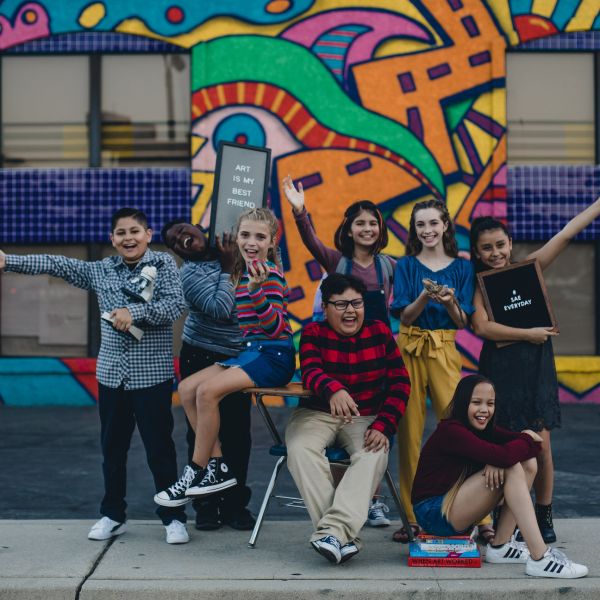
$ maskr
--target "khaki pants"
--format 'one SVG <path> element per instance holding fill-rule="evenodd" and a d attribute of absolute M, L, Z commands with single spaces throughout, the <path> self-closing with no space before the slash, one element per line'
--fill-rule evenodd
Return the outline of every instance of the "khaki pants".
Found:
<path fill-rule="evenodd" d="M 456 387 L 461 377 L 461 357 L 454 344 L 456 330 L 424 330 L 417 327 L 407 327 L 402 325 L 398 340 L 398 344 L 411 381 L 411 389 L 406 411 L 400 422 L 398 433 L 399 469 L 400 496 L 410 522 L 417 523 L 412 507 L 411 496 L 412 486 L 420 454 L 426 415 L 426 394 L 429 387 L 430 396 L 438 421 L 441 419 L 453 396 Z"/>
<path fill-rule="evenodd" d="M 288 456 L 288 467 L 306 505 L 315 530 L 309 541 L 313 541 L 332 534 L 344 545 L 353 540 L 360 549 L 361 544 L 358 534 L 367 518 L 370 501 L 386 470 L 388 458 L 386 451 L 368 452 L 363 450 L 364 434 L 375 417 L 354 417 L 352 423 L 344 424 L 342 419 L 320 411 L 298 408 L 292 414 L 285 434 Z M 324 449 L 335 444 L 347 450 L 350 457 L 350 464 L 336 489 L 334 485 L 329 463 L 324 453 Z"/>

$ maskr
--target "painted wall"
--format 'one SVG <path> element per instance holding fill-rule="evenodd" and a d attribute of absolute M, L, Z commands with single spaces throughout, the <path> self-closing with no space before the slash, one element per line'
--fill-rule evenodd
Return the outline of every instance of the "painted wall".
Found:
<path fill-rule="evenodd" d="M 366 197 L 381 205 L 391 234 L 388 253 L 402 256 L 412 203 L 431 194 L 445 198 L 457 226 L 460 249 L 466 252 L 470 219 L 485 214 L 506 218 L 506 175 L 505 50 L 511 45 L 560 32 L 600 30 L 600 11 L 597 0 L 427 0 L 419 1 L 397 0 L 204 0 L 108 1 L 44 0 L 40 2 L 3 1 L 0 7 L 0 50 L 22 42 L 64 32 L 85 31 L 118 31 L 163 39 L 192 50 L 192 201 L 194 218 L 207 222 L 214 175 L 215 149 L 220 139 L 272 147 L 273 163 L 270 202 L 281 219 L 284 232 L 282 250 L 292 294 L 289 310 L 296 333 L 311 315 L 313 294 L 321 272 L 301 243 L 287 205 L 282 205 L 280 179 L 287 174 L 304 184 L 307 205 L 321 238 L 329 244 L 346 205 Z M 468 333 L 460 333 L 466 368 L 474 369 L 479 342 Z M 600 375 L 577 392 L 566 383 L 565 395 L 596 397 Z"/>

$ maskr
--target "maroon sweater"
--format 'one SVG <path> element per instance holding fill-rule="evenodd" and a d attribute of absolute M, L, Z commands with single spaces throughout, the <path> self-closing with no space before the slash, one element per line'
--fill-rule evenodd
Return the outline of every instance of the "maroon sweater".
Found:
<path fill-rule="evenodd" d="M 539 443 L 534 441 L 528 434 L 509 431 L 498 427 L 493 429 L 489 441 L 457 420 L 442 420 L 424 446 L 421 453 L 413 484 L 411 500 L 415 504 L 427 498 L 446 494 L 459 478 L 465 466 L 468 476 L 480 470 L 487 464 L 503 468 L 507 468 L 537 455 L 541 447 Z"/>

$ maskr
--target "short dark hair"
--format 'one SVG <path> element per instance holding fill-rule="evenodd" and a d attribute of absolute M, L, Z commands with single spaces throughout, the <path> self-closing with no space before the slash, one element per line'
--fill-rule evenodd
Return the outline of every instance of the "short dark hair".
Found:
<path fill-rule="evenodd" d="M 148 219 L 145 213 L 138 209 L 129 207 L 125 207 L 118 210 L 112 214 L 111 219 L 111 231 L 114 231 L 116 227 L 118 221 L 123 218 L 132 218 L 145 228 L 143 229 L 148 229 Z"/>
<path fill-rule="evenodd" d="M 371 253 L 375 255 L 388 245 L 388 233 L 386 225 L 381 212 L 377 205 L 368 200 L 361 200 L 354 203 L 347 208 L 344 214 L 344 219 L 337 229 L 334 236 L 334 243 L 336 248 L 345 256 L 349 258 L 353 258 L 354 248 L 354 242 L 349 235 L 351 228 L 353 222 L 362 211 L 368 211 L 374 216 L 378 223 L 379 227 L 379 235 L 375 243 L 371 248 Z"/>
<path fill-rule="evenodd" d="M 512 238 L 510 232 L 504 223 L 496 219 L 489 216 L 475 218 L 471 223 L 470 234 L 470 245 L 471 261 L 476 272 L 480 272 L 489 269 L 477 256 L 476 251 L 480 235 L 484 232 L 499 229 L 503 231 L 507 236 L 510 241 Z"/>
<path fill-rule="evenodd" d="M 167 222 L 162 228 L 160 234 L 162 241 L 169 249 L 170 247 L 167 240 L 167 234 L 170 229 L 176 225 L 181 224 L 189 224 L 189 220 L 184 218 L 177 218 L 179 219 L 174 219 Z"/>
<path fill-rule="evenodd" d="M 366 292 L 366 286 L 361 280 L 351 275 L 346 275 L 339 273 L 333 273 L 323 280 L 320 287 L 322 300 L 325 303 L 329 301 L 332 295 L 341 294 L 348 289 L 352 289 L 359 293 L 362 297 Z"/>
<path fill-rule="evenodd" d="M 468 417 L 468 409 L 473 393 L 474 389 L 478 384 L 485 383 L 489 383 L 495 389 L 492 381 L 483 375 L 477 374 L 473 374 L 465 377 L 460 380 L 457 386 L 452 399 L 445 413 L 445 418 L 454 419 L 458 420 L 464 425 L 470 428 Z M 483 433 L 489 433 L 495 424 L 496 410 Z"/>

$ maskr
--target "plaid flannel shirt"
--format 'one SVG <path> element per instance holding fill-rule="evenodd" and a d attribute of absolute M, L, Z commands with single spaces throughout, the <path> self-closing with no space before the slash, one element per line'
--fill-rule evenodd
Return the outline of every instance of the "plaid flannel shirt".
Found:
<path fill-rule="evenodd" d="M 132 316 L 133 324 L 145 332 L 140 342 L 129 334 L 117 331 L 109 322 L 101 319 L 101 345 L 97 363 L 97 378 L 100 383 L 111 388 L 123 387 L 130 390 L 150 387 L 173 378 L 172 324 L 182 313 L 185 307 L 179 272 L 173 258 L 165 253 L 148 250 L 133 270 L 129 269 L 120 256 L 111 256 L 100 261 L 90 262 L 54 255 L 6 255 L 6 270 L 30 275 L 47 274 L 61 278 L 81 289 L 92 290 L 96 293 L 101 312 L 110 312 L 118 308 L 127 308 Z M 123 287 L 147 265 L 155 266 L 157 270 L 153 299 L 149 303 L 135 302 L 123 292 Z"/>

